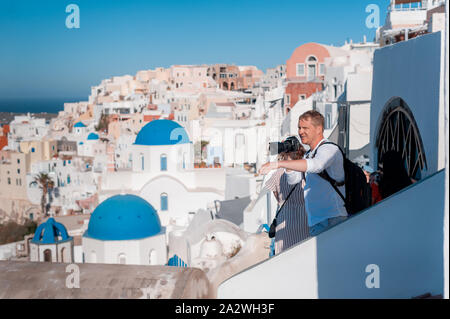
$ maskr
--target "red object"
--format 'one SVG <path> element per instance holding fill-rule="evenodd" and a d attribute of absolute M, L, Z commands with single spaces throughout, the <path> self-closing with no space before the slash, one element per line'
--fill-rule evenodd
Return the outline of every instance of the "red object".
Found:
<path fill-rule="evenodd" d="M 374 204 L 382 200 L 381 194 L 380 193 L 378 184 L 375 182 L 371 182 L 370 185 L 372 192 L 372 204 Z"/>
<path fill-rule="evenodd" d="M 6 146 L 8 145 L 8 140 L 7 135 L 10 131 L 10 129 L 9 125 L 6 124 L 2 126 L 2 135 L 0 137 L 0 150 L 1 150 Z"/>
<path fill-rule="evenodd" d="M 156 120 L 160 118 L 160 115 L 144 115 L 143 119 L 145 123 L 146 122 L 150 122 L 154 120 Z"/>
<path fill-rule="evenodd" d="M 8 140 L 6 136 L 0 136 L 0 150 L 1 150 L 6 146 L 8 145 Z"/>

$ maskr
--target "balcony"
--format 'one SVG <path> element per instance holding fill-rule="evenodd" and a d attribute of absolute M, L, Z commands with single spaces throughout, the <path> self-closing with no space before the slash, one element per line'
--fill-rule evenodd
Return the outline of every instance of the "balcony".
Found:
<path fill-rule="evenodd" d="M 413 0 L 398 0 L 394 2 L 388 7 L 388 11 L 392 12 L 393 11 L 410 11 L 427 10 L 427 3 L 422 3 L 421 1 Z"/>

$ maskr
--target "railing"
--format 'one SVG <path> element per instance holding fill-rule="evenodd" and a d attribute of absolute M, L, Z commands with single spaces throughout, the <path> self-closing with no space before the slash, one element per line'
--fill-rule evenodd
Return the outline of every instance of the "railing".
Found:
<path fill-rule="evenodd" d="M 412 11 L 427 10 L 427 4 L 422 5 L 422 2 L 418 1 L 417 2 L 413 2 L 408 4 L 392 4 L 388 7 L 388 11 Z"/>

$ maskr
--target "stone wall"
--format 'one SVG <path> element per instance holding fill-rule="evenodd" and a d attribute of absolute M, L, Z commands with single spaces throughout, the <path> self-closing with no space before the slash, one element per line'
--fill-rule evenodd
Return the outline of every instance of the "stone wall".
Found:
<path fill-rule="evenodd" d="M 91 264 L 75 264 L 79 270 L 79 288 L 67 288 L 66 281 L 74 284 L 76 280 L 71 280 L 76 273 L 69 268 L 66 273 L 67 264 L 56 263 L 0 261 L 0 299 L 16 299 L 21 298 L 48 299 L 184 299 L 213 298 L 213 294 L 207 277 L 203 271 L 195 268 L 186 268 L 162 266 L 143 266 L 121 265 Z"/>

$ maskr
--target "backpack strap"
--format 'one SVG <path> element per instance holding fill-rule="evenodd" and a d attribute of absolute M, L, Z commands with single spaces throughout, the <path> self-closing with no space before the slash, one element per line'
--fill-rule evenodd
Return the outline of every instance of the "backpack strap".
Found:
<path fill-rule="evenodd" d="M 318 173 L 319 176 L 328 181 L 344 202 L 346 201 L 345 198 L 341 192 L 338 188 L 338 186 L 343 186 L 345 185 L 345 181 L 340 183 L 338 183 L 333 179 L 332 179 L 326 171 L 327 170 L 322 171 L 324 172 Z"/>
<path fill-rule="evenodd" d="M 330 183 L 331 185 L 342 199 L 345 203 L 345 198 L 341 192 L 338 188 L 338 186 L 344 186 L 345 184 L 345 178 L 343 182 L 338 182 L 329 176 L 325 168 L 325 170 L 320 173 L 318 173 L 318 175 Z M 331 144 L 337 146 L 342 154 L 344 160 L 345 160 L 345 156 L 341 148 L 336 144 L 332 142 L 323 142 L 319 144 L 319 145 L 316 149 L 312 157 L 313 158 L 315 157 L 320 146 L 328 144 Z"/>

